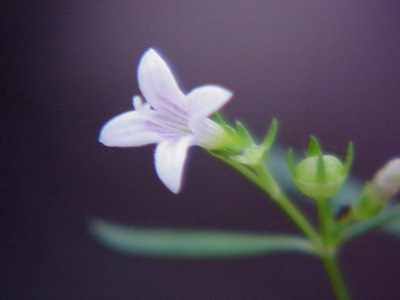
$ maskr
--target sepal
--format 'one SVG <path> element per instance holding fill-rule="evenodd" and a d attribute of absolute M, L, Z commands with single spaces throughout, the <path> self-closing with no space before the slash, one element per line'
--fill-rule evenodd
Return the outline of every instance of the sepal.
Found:
<path fill-rule="evenodd" d="M 256 144 L 247 130 L 239 121 L 236 126 L 237 128 L 239 123 L 241 133 L 244 137 L 250 143 L 245 147 L 244 147 L 239 155 L 232 156 L 232 159 L 242 164 L 250 166 L 254 166 L 259 165 L 261 161 L 266 159 L 267 154 L 271 148 L 275 141 L 277 135 L 278 127 L 278 123 L 275 117 L 272 121 L 267 133 L 260 144 Z M 246 137 L 249 136 L 249 138 Z"/>

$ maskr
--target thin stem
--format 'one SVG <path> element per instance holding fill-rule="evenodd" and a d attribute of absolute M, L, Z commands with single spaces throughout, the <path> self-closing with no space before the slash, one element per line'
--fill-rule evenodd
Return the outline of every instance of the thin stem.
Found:
<path fill-rule="evenodd" d="M 328 246 L 331 244 L 333 225 L 334 227 L 334 222 L 332 214 L 332 210 L 328 199 L 322 199 L 322 198 L 316 200 L 318 208 L 318 215 L 321 235 L 323 239 L 326 246 Z"/>
<path fill-rule="evenodd" d="M 326 272 L 328 275 L 333 289 L 337 299 L 340 300 L 351 300 L 351 298 L 347 290 L 347 288 L 344 281 L 343 276 L 339 268 L 336 258 L 334 254 L 330 255 L 327 255 L 322 257 L 322 261 Z"/>
<path fill-rule="evenodd" d="M 316 199 L 318 210 L 318 214 L 320 226 L 320 230 L 325 250 L 325 254 L 320 256 L 331 283 L 333 289 L 336 296 L 338 300 L 349 300 L 351 299 L 348 292 L 342 275 L 338 265 L 336 257 L 336 253 L 337 245 L 336 246 L 332 235 L 335 225 L 331 207 L 328 199 L 322 199 Z"/>

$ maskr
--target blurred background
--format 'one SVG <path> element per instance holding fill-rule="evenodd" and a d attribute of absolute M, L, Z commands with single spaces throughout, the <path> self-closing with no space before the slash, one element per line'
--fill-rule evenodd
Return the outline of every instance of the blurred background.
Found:
<path fill-rule="evenodd" d="M 183 192 L 177 196 L 169 192 L 156 177 L 153 167 L 153 147 L 120 149 L 104 147 L 96 141 L 101 125 L 112 116 L 131 108 L 131 96 L 138 93 L 136 69 L 140 56 L 148 47 L 156 47 L 171 62 L 182 86 L 187 91 L 204 83 L 217 83 L 234 91 L 235 97 L 223 111 L 229 118 L 242 120 L 260 137 L 274 115 L 280 120 L 279 144 L 303 149 L 310 134 L 318 135 L 327 150 L 342 154 L 349 139 L 356 144 L 355 176 L 367 180 L 388 159 L 400 154 L 400 129 L 398 125 L 400 104 L 400 3 L 394 0 L 296 1 L 269 0 L 227 1 L 44 1 L 9 5 L 3 9 L 1 21 L 3 48 L 0 60 L 4 77 L 1 92 L 3 100 L 1 146 L 4 176 L 1 185 L 2 267 L 7 279 L 1 283 L 3 299 L 264 299 L 333 299 L 329 284 L 318 261 L 310 257 L 288 254 L 252 258 L 198 261 L 148 258 L 115 253 L 96 242 L 87 231 L 87 220 L 94 216 L 118 223 L 161 227 L 296 232 L 295 228 L 263 194 L 225 166 L 198 148 L 192 149 Z M 342 264 L 355 300 L 399 299 L 398 287 L 400 242 L 387 235 L 375 233 L 352 242 L 343 251 Z"/>

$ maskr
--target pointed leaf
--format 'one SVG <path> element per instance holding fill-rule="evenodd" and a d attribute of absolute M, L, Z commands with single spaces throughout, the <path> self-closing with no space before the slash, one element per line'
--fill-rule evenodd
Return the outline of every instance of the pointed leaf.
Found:
<path fill-rule="evenodd" d="M 259 255 L 282 252 L 299 252 L 309 254 L 314 253 L 311 245 L 307 240 L 296 236 L 284 235 L 271 235 L 217 231 L 174 230 L 170 229 L 153 229 L 130 226 L 125 226 L 113 224 L 100 220 L 96 220 L 90 223 L 91 232 L 100 242 L 114 250 L 128 254 L 134 254 L 150 256 L 168 257 L 205 258 L 217 258 Z"/>
<path fill-rule="evenodd" d="M 220 112 L 217 112 L 213 113 L 211 117 L 213 121 L 214 121 L 220 125 L 224 127 L 227 126 L 229 126 L 227 122 L 224 118 Z"/>
<path fill-rule="evenodd" d="M 349 173 L 350 169 L 351 169 L 354 158 L 354 146 L 352 142 L 351 141 L 348 145 L 346 153 L 345 163 L 345 167 L 346 173 Z"/>
<path fill-rule="evenodd" d="M 322 150 L 320 144 L 318 140 L 315 136 L 310 136 L 310 138 L 308 148 L 308 155 L 311 156 L 315 156 L 320 155 L 322 154 Z"/>
<path fill-rule="evenodd" d="M 324 182 L 326 178 L 326 168 L 324 159 L 322 155 L 323 154 L 319 154 L 318 160 L 317 163 L 317 180 L 320 182 Z"/>
<path fill-rule="evenodd" d="M 235 122 L 237 132 L 239 135 L 243 140 L 246 144 L 250 144 L 253 143 L 253 139 L 251 135 L 248 130 L 242 122 L 238 121 Z"/>
<path fill-rule="evenodd" d="M 271 124 L 266 135 L 265 136 L 262 142 L 262 147 L 267 151 L 269 150 L 275 141 L 277 135 L 278 127 L 278 122 L 276 118 L 273 118 L 271 122 Z"/>

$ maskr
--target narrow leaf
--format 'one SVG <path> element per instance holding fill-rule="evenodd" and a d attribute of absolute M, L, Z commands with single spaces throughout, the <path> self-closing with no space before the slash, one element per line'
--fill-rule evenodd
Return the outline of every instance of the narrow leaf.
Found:
<path fill-rule="evenodd" d="M 212 119 L 217 123 L 221 125 L 221 126 L 228 125 L 227 123 L 223 117 L 221 113 L 217 112 L 216 112 L 212 115 Z"/>
<path fill-rule="evenodd" d="M 350 173 L 349 172 L 352 166 L 354 158 L 354 146 L 352 142 L 351 141 L 348 145 L 346 153 L 345 163 L 345 167 L 346 173 Z"/>
<path fill-rule="evenodd" d="M 271 122 L 271 124 L 266 135 L 265 136 L 262 142 L 262 147 L 267 151 L 269 150 L 275 141 L 277 135 L 278 129 L 278 122 L 276 118 L 273 118 Z"/>
<path fill-rule="evenodd" d="M 319 154 L 317 164 L 317 180 L 320 182 L 324 182 L 326 178 L 326 168 L 324 159 L 322 155 L 323 154 Z"/>
<path fill-rule="evenodd" d="M 235 123 L 237 131 L 240 137 L 248 144 L 253 143 L 253 139 L 251 135 L 248 130 L 242 122 L 238 121 L 235 122 Z"/>
<path fill-rule="evenodd" d="M 308 148 L 308 155 L 311 156 L 317 156 L 322 154 L 322 152 L 320 144 L 318 140 L 315 136 L 310 136 L 310 138 Z"/>
<path fill-rule="evenodd" d="M 134 254 L 150 256 L 168 257 L 205 258 L 216 258 L 261 255 L 265 254 L 283 252 L 299 252 L 309 254 L 313 254 L 313 249 L 309 242 L 305 239 L 299 237 L 287 235 L 271 235 L 217 231 L 174 230 L 170 229 L 153 229 L 118 225 L 99 220 L 94 220 L 90 225 L 91 232 L 100 242 L 114 250 L 128 254 Z"/>

